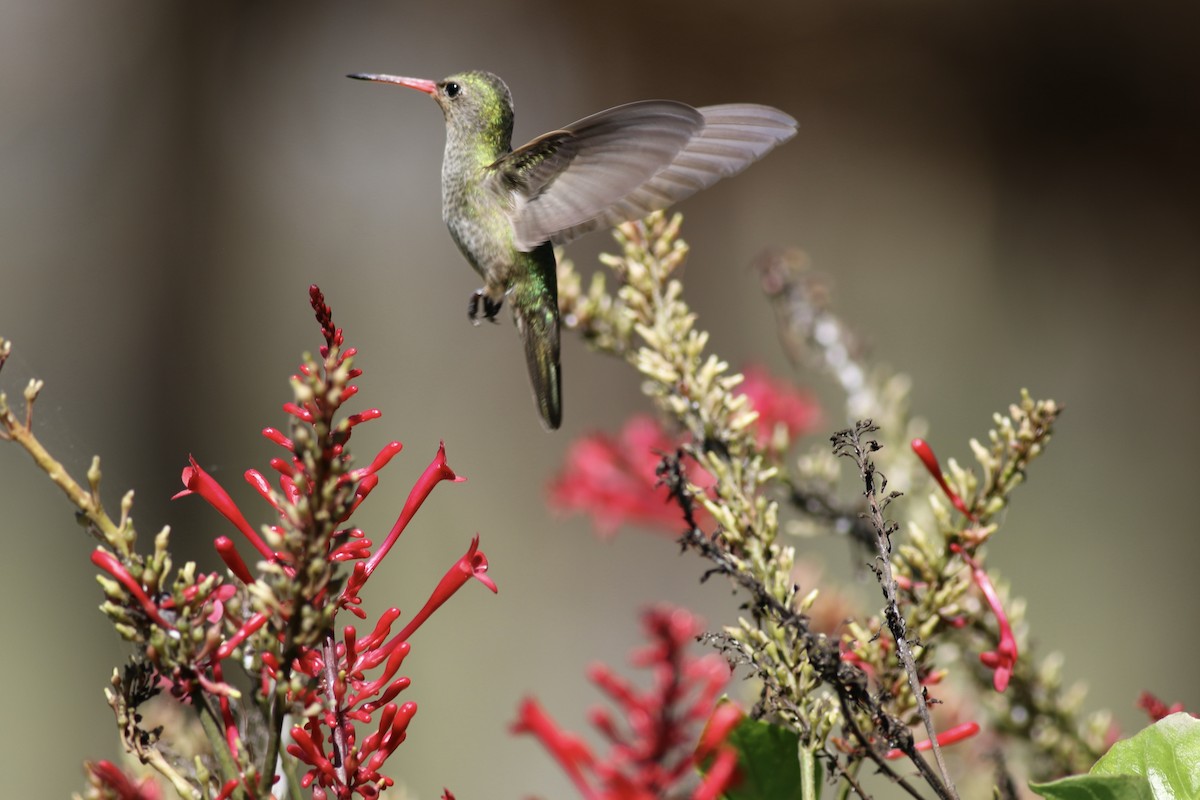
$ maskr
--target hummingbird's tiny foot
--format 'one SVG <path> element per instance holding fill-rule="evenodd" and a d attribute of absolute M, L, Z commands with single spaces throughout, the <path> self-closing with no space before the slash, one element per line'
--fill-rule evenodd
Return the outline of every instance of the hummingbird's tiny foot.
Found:
<path fill-rule="evenodd" d="M 493 300 L 484 293 L 483 299 L 484 309 L 484 317 L 493 323 L 497 323 L 497 317 L 503 306 L 503 298 L 497 302 Z"/>
<path fill-rule="evenodd" d="M 480 325 L 479 314 L 479 306 L 483 305 L 483 318 L 493 323 L 498 323 L 496 318 L 503 306 L 503 299 L 494 302 L 486 293 L 483 288 L 473 291 L 468 303 L 468 316 L 473 325 Z"/>
<path fill-rule="evenodd" d="M 469 319 L 473 325 L 479 326 L 478 312 L 481 299 L 483 296 L 483 289 L 478 289 L 471 294 L 468 305 L 468 315 Z"/>

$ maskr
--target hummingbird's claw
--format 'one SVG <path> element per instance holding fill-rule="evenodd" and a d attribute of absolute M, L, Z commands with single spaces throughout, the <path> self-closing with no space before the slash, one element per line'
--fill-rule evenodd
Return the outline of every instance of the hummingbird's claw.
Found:
<path fill-rule="evenodd" d="M 495 301 L 488 296 L 483 288 L 473 291 L 468 304 L 468 316 L 473 325 L 479 325 L 478 312 L 482 302 L 484 319 L 497 324 L 496 318 L 503 306 L 503 299 Z"/>

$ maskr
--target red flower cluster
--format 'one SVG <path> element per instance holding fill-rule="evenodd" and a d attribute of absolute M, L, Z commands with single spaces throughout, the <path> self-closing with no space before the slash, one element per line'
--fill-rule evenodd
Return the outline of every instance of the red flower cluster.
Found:
<path fill-rule="evenodd" d="M 674 452 L 679 444 L 651 417 L 638 415 L 629 419 L 615 440 L 601 433 L 587 436 L 574 442 L 568 450 L 566 466 L 548 488 L 551 507 L 566 511 L 583 511 L 591 515 L 596 531 L 603 536 L 612 536 L 622 524 L 630 523 L 646 525 L 675 533 L 683 527 L 682 513 L 671 501 L 667 489 L 659 484 L 657 472 L 663 454 Z M 711 485 L 711 477 L 694 462 L 687 464 L 688 479 L 704 487 Z"/>
<path fill-rule="evenodd" d="M 369 799 L 394 782 L 378 772 L 386 760 L 405 739 L 407 727 L 418 707 L 413 701 L 397 705 L 391 701 L 410 684 L 409 678 L 395 675 L 410 651 L 409 638 L 425 620 L 473 576 L 495 593 L 498 588 L 487 575 L 487 559 L 477 548 L 479 536 L 474 537 L 467 552 L 450 567 L 423 607 L 400 632 L 389 638 L 391 626 L 401 616 L 398 608 L 390 608 L 383 613 L 369 635 L 359 638 L 354 626 L 345 626 L 342 638 L 333 648 L 309 649 L 298 659 L 298 670 L 314 679 L 319 688 L 295 699 L 308 706 L 332 695 L 337 701 L 335 710 L 311 717 L 291 730 L 292 742 L 286 750 L 311 767 L 301 782 L 305 788 L 313 784 L 313 800 L 323 800 L 328 796 L 324 788 L 333 788 L 336 797 L 350 797 L 338 789 L 347 788 Z M 381 710 L 376 731 L 357 744 L 354 723 L 371 724 L 374 712 Z M 383 672 L 369 679 L 364 672 L 383 665 Z M 348 607 L 363 616 L 357 606 Z M 325 685 L 332 678 L 332 691 Z"/>
<path fill-rule="evenodd" d="M 446 572 L 423 607 L 397 634 L 390 633 L 401 612 L 393 607 L 381 614 L 370 633 L 360 637 L 353 626 L 342 627 L 340 641 L 332 630 L 310 633 L 310 643 L 282 649 L 296 629 L 293 619 L 303 611 L 328 620 L 344 609 L 364 620 L 360 591 L 438 482 L 463 480 L 447 466 L 443 444 L 409 494 L 393 527 L 377 548 L 349 519 L 380 481 L 378 473 L 403 448 L 399 442 L 389 442 L 368 466 L 349 470 L 346 446 L 356 425 L 380 417 L 377 408 L 335 419 L 343 403 L 357 394 L 358 387 L 348 382 L 362 374 L 348 363 L 357 350 L 344 346 L 342 330 L 333 327 L 330 310 L 316 286 L 309 293 L 325 338 L 321 364 L 303 364 L 293 380 L 300 401 L 283 406 L 296 419 L 291 437 L 269 427 L 262 434 L 287 453 L 269 463 L 278 476 L 277 488 L 260 471 L 248 470 L 244 477 L 277 513 L 280 522 L 261 535 L 249 522 L 226 490 L 192 458 L 181 474 L 186 488 L 175 497 L 197 494 L 227 519 L 259 555 L 258 574 L 243 560 L 231 538 L 222 535 L 213 542 L 219 556 L 240 584 L 249 585 L 282 574 L 284 585 L 262 586 L 273 601 L 242 619 L 227 606 L 239 587 L 214 575 L 202 576 L 184 594 L 185 601 L 205 604 L 202 617 L 211 625 L 199 651 L 188 658 L 188 666 L 160 676 L 177 696 L 191 696 L 194 684 L 217 698 L 227 743 L 235 760 L 245 751 L 229 698 L 235 693 L 223 680 L 223 662 L 243 650 L 253 656 L 261 695 L 271 699 L 280 683 L 290 686 L 285 696 L 291 708 L 317 709 L 293 727 L 286 751 L 309 767 L 301 782 L 318 799 L 374 798 L 394 782 L 378 771 L 403 739 L 417 704 L 392 702 L 410 681 L 396 674 L 409 650 L 408 640 L 421 624 L 472 577 L 496 592 L 476 535 L 467 550 Z M 118 580 L 147 618 L 179 639 L 171 618 L 181 612 L 172 598 L 154 601 L 117 557 L 98 549 L 91 560 Z M 243 774 L 223 785 L 223 795 L 243 785 L 254 798 L 264 792 Z M 334 591 L 334 566 L 345 561 L 355 565 L 339 590 Z M 374 726 L 360 742 L 356 725 Z M 287 596 L 299 586 L 312 586 L 306 595 Z M 246 594 L 242 606 L 254 605 Z M 373 679 L 365 673 L 381 668 Z"/>
<path fill-rule="evenodd" d="M 624 523 L 641 524 L 678 534 L 683 524 L 682 513 L 671 503 L 668 490 L 660 484 L 657 472 L 663 454 L 675 452 L 682 442 L 649 416 L 638 415 L 631 418 L 615 438 L 604 434 L 593 434 L 576 441 L 569 449 L 566 463 L 549 488 L 549 505 L 562 511 L 581 511 L 590 515 L 598 533 L 609 537 Z M 808 396 L 773 378 L 761 367 L 746 368 L 740 389 L 759 416 L 755 424 L 758 446 L 767 448 L 779 428 L 784 429 L 788 441 L 811 429 L 818 421 L 819 409 Z M 685 465 L 687 479 L 702 488 L 710 487 L 713 479 L 693 461 Z M 709 520 L 703 509 L 697 509 L 701 526 Z"/>
<path fill-rule="evenodd" d="M 560 729 L 532 697 L 523 701 L 512 732 L 533 734 L 559 763 L 586 800 L 656 800 L 677 793 L 699 765 L 706 765 L 705 777 L 689 796 L 694 800 L 716 800 L 736 779 L 737 752 L 724 741 L 743 716 L 732 703 L 723 703 L 714 710 L 715 699 L 730 677 L 729 667 L 716 653 L 691 659 L 685 649 L 703 629 L 698 620 L 684 609 L 663 608 L 647 610 L 642 621 L 651 644 L 633 655 L 631 662 L 654 672 L 654 686 L 643 693 L 602 664 L 591 669 L 591 679 L 623 713 L 623 725 L 604 707 L 591 712 L 592 723 L 610 745 L 608 755 L 599 758 L 583 740 Z M 708 720 L 703 734 L 698 736 L 697 728 Z"/>

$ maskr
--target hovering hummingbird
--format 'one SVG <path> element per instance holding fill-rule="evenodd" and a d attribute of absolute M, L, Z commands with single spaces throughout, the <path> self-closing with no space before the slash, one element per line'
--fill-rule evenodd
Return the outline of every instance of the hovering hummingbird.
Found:
<path fill-rule="evenodd" d="M 447 132 L 442 171 L 443 218 L 455 243 L 486 284 L 471 295 L 467 314 L 476 325 L 481 306 L 484 318 L 494 322 L 506 296 L 511 296 L 512 313 L 522 340 L 537 407 L 547 429 L 558 429 L 562 415 L 559 325 L 554 244 L 562 244 L 598 228 L 607 227 L 663 209 L 744 168 L 795 134 L 797 123 L 791 116 L 766 105 L 732 104 L 694 108 L 678 101 L 656 100 L 634 102 L 603 111 L 542 135 L 514 151 L 511 144 L 514 115 L 510 90 L 498 76 L 484 71 L 467 71 L 436 81 L 379 74 L 351 74 L 350 78 L 407 86 L 432 96 L 443 112 Z"/>

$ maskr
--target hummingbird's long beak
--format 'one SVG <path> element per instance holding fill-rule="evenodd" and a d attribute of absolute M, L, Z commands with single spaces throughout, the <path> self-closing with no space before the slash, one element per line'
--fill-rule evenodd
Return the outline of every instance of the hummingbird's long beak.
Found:
<path fill-rule="evenodd" d="M 385 83 L 397 84 L 423 92 L 432 96 L 437 93 L 437 84 L 433 81 L 429 80 L 381 74 L 356 73 L 346 76 L 354 79 Z"/>

